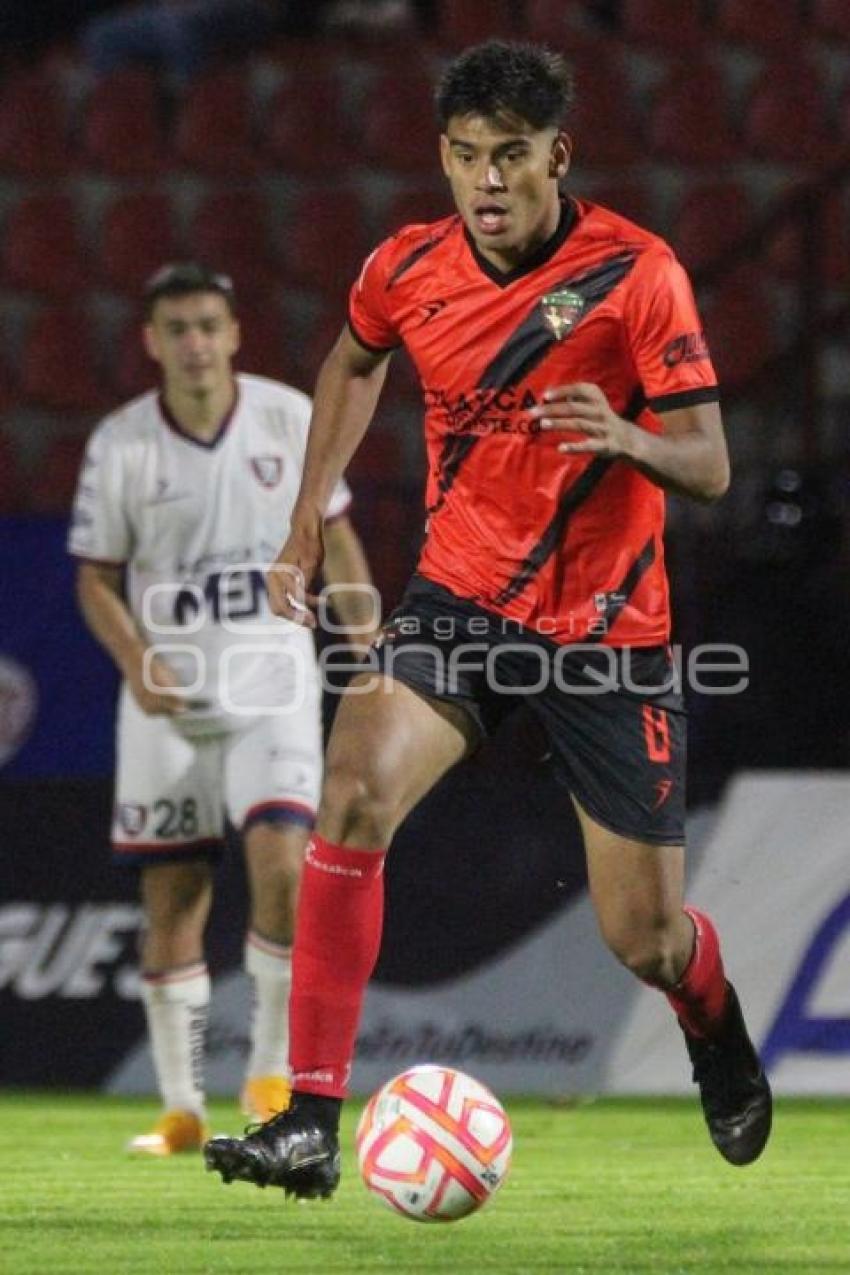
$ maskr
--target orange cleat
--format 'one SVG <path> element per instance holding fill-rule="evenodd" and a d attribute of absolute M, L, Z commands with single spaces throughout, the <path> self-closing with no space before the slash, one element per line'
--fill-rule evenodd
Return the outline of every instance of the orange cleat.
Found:
<path fill-rule="evenodd" d="M 241 1106 L 244 1114 L 259 1122 L 264 1122 L 288 1109 L 291 1097 L 291 1083 L 286 1077 L 279 1075 L 251 1077 L 246 1079 L 240 1098 Z"/>
<path fill-rule="evenodd" d="M 142 1156 L 163 1157 L 185 1152 L 197 1152 L 209 1135 L 205 1124 L 195 1113 L 179 1110 L 171 1110 L 163 1113 L 157 1121 L 152 1131 L 135 1137 L 128 1143 L 127 1149 L 130 1154 Z"/>

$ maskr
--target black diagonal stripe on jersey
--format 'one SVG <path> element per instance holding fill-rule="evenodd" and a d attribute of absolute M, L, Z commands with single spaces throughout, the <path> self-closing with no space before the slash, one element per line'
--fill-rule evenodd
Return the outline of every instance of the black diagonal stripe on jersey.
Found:
<path fill-rule="evenodd" d="M 613 457 L 596 457 L 585 469 L 575 483 L 564 493 L 554 514 L 543 534 L 523 561 L 518 571 L 497 596 L 495 600 L 498 605 L 504 605 L 519 595 L 548 559 L 562 539 L 569 519 L 573 513 L 594 491 L 613 463 Z"/>
<path fill-rule="evenodd" d="M 438 493 L 437 499 L 426 511 L 429 517 L 439 510 L 454 482 L 458 471 L 476 444 L 480 440 L 480 436 L 473 434 L 452 434 L 445 440 L 439 462 L 437 483 Z"/>
<path fill-rule="evenodd" d="M 546 294 L 565 289 L 577 292 L 583 298 L 584 304 L 580 317 L 574 328 L 559 340 L 546 321 L 539 301 L 524 321 L 514 332 L 485 370 L 479 382 L 479 386 L 489 388 L 504 388 L 516 384 L 539 364 L 552 347 L 568 340 L 592 311 L 631 270 L 637 258 L 636 252 L 625 251 L 576 276 L 571 276 L 547 287 Z"/>
<path fill-rule="evenodd" d="M 586 640 L 590 642 L 598 642 L 607 635 L 638 586 L 642 578 L 655 561 L 656 553 L 655 537 L 651 536 L 626 574 L 622 582 L 614 592 L 617 596 L 617 600 L 611 602 L 605 615 L 606 623 L 605 633 L 597 633 L 589 634 Z"/>
<path fill-rule="evenodd" d="M 455 221 L 453 218 L 442 232 L 423 242 L 398 264 L 386 282 L 385 290 L 389 291 L 402 276 L 408 271 L 424 256 L 439 244 L 448 235 L 455 225 Z"/>
<path fill-rule="evenodd" d="M 517 596 L 554 551 L 565 533 L 569 517 L 594 491 L 612 463 L 614 458 L 596 457 L 587 467 L 576 482 L 564 493 L 554 514 L 540 539 L 523 561 L 519 570 L 497 597 L 496 602 L 503 604 Z M 621 416 L 634 422 L 647 405 L 642 388 L 638 387 L 632 394 Z"/>

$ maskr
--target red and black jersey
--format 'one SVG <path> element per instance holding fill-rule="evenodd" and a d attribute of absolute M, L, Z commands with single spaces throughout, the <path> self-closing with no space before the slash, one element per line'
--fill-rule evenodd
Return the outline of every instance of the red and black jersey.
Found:
<path fill-rule="evenodd" d="M 593 640 L 618 645 L 656 645 L 669 637 L 668 589 L 663 558 L 664 492 L 635 468 L 617 459 L 558 453 L 558 443 L 575 435 L 542 432 L 529 412 L 549 387 L 589 381 L 603 389 L 614 410 L 651 432 L 662 431 L 662 412 L 718 399 L 718 388 L 687 277 L 666 242 L 603 207 L 568 199 L 555 235 L 518 269 L 503 275 L 480 255 L 459 216 L 405 228 L 381 244 L 368 259 L 350 297 L 350 324 L 357 341 L 375 351 L 406 345 L 422 381 L 426 411 L 428 533 L 419 564 L 420 573 L 488 609 L 517 620 L 559 642 Z"/>

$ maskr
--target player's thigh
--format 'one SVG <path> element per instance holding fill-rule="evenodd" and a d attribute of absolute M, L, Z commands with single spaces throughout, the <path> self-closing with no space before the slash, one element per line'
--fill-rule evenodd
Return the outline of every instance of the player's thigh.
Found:
<path fill-rule="evenodd" d="M 385 822 L 393 830 L 441 777 L 467 754 L 479 738 L 479 729 L 462 705 L 432 697 L 396 678 L 368 672 L 353 679 L 338 708 L 328 748 L 326 760 L 326 780 L 320 813 L 320 828 L 325 836 L 337 836 L 347 808 L 365 805 L 382 809 Z"/>
<path fill-rule="evenodd" d="M 158 863 L 183 862 L 216 856 L 223 845 L 223 815 L 221 799 L 221 752 L 218 738 L 185 739 L 168 717 L 145 715 L 125 690 L 120 705 L 117 738 L 117 762 L 112 837 L 113 856 L 117 862 L 142 867 Z"/>

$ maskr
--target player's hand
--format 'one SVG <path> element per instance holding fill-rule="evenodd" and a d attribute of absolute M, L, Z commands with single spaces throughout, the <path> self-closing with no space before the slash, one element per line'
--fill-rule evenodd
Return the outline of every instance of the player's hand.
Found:
<path fill-rule="evenodd" d="M 560 443 L 557 450 L 561 453 L 587 453 L 612 457 L 629 455 L 637 427 L 614 412 L 601 388 L 591 383 L 575 383 L 546 390 L 543 395 L 543 402 L 531 409 L 531 415 L 539 419 L 541 431 L 562 431 L 580 434 L 582 438 Z"/>
<path fill-rule="evenodd" d="M 299 532 L 291 534 L 267 572 L 266 579 L 269 602 L 273 614 L 310 628 L 316 628 L 315 610 L 319 601 L 318 597 L 307 590 L 319 571 L 324 557 L 324 548 L 321 530 L 311 533 Z"/>
<path fill-rule="evenodd" d="M 175 675 L 163 659 L 155 655 L 146 659 L 141 657 L 127 672 L 127 679 L 132 693 L 139 707 L 148 715 L 160 715 L 175 716 L 185 712 L 188 706 Z"/>

